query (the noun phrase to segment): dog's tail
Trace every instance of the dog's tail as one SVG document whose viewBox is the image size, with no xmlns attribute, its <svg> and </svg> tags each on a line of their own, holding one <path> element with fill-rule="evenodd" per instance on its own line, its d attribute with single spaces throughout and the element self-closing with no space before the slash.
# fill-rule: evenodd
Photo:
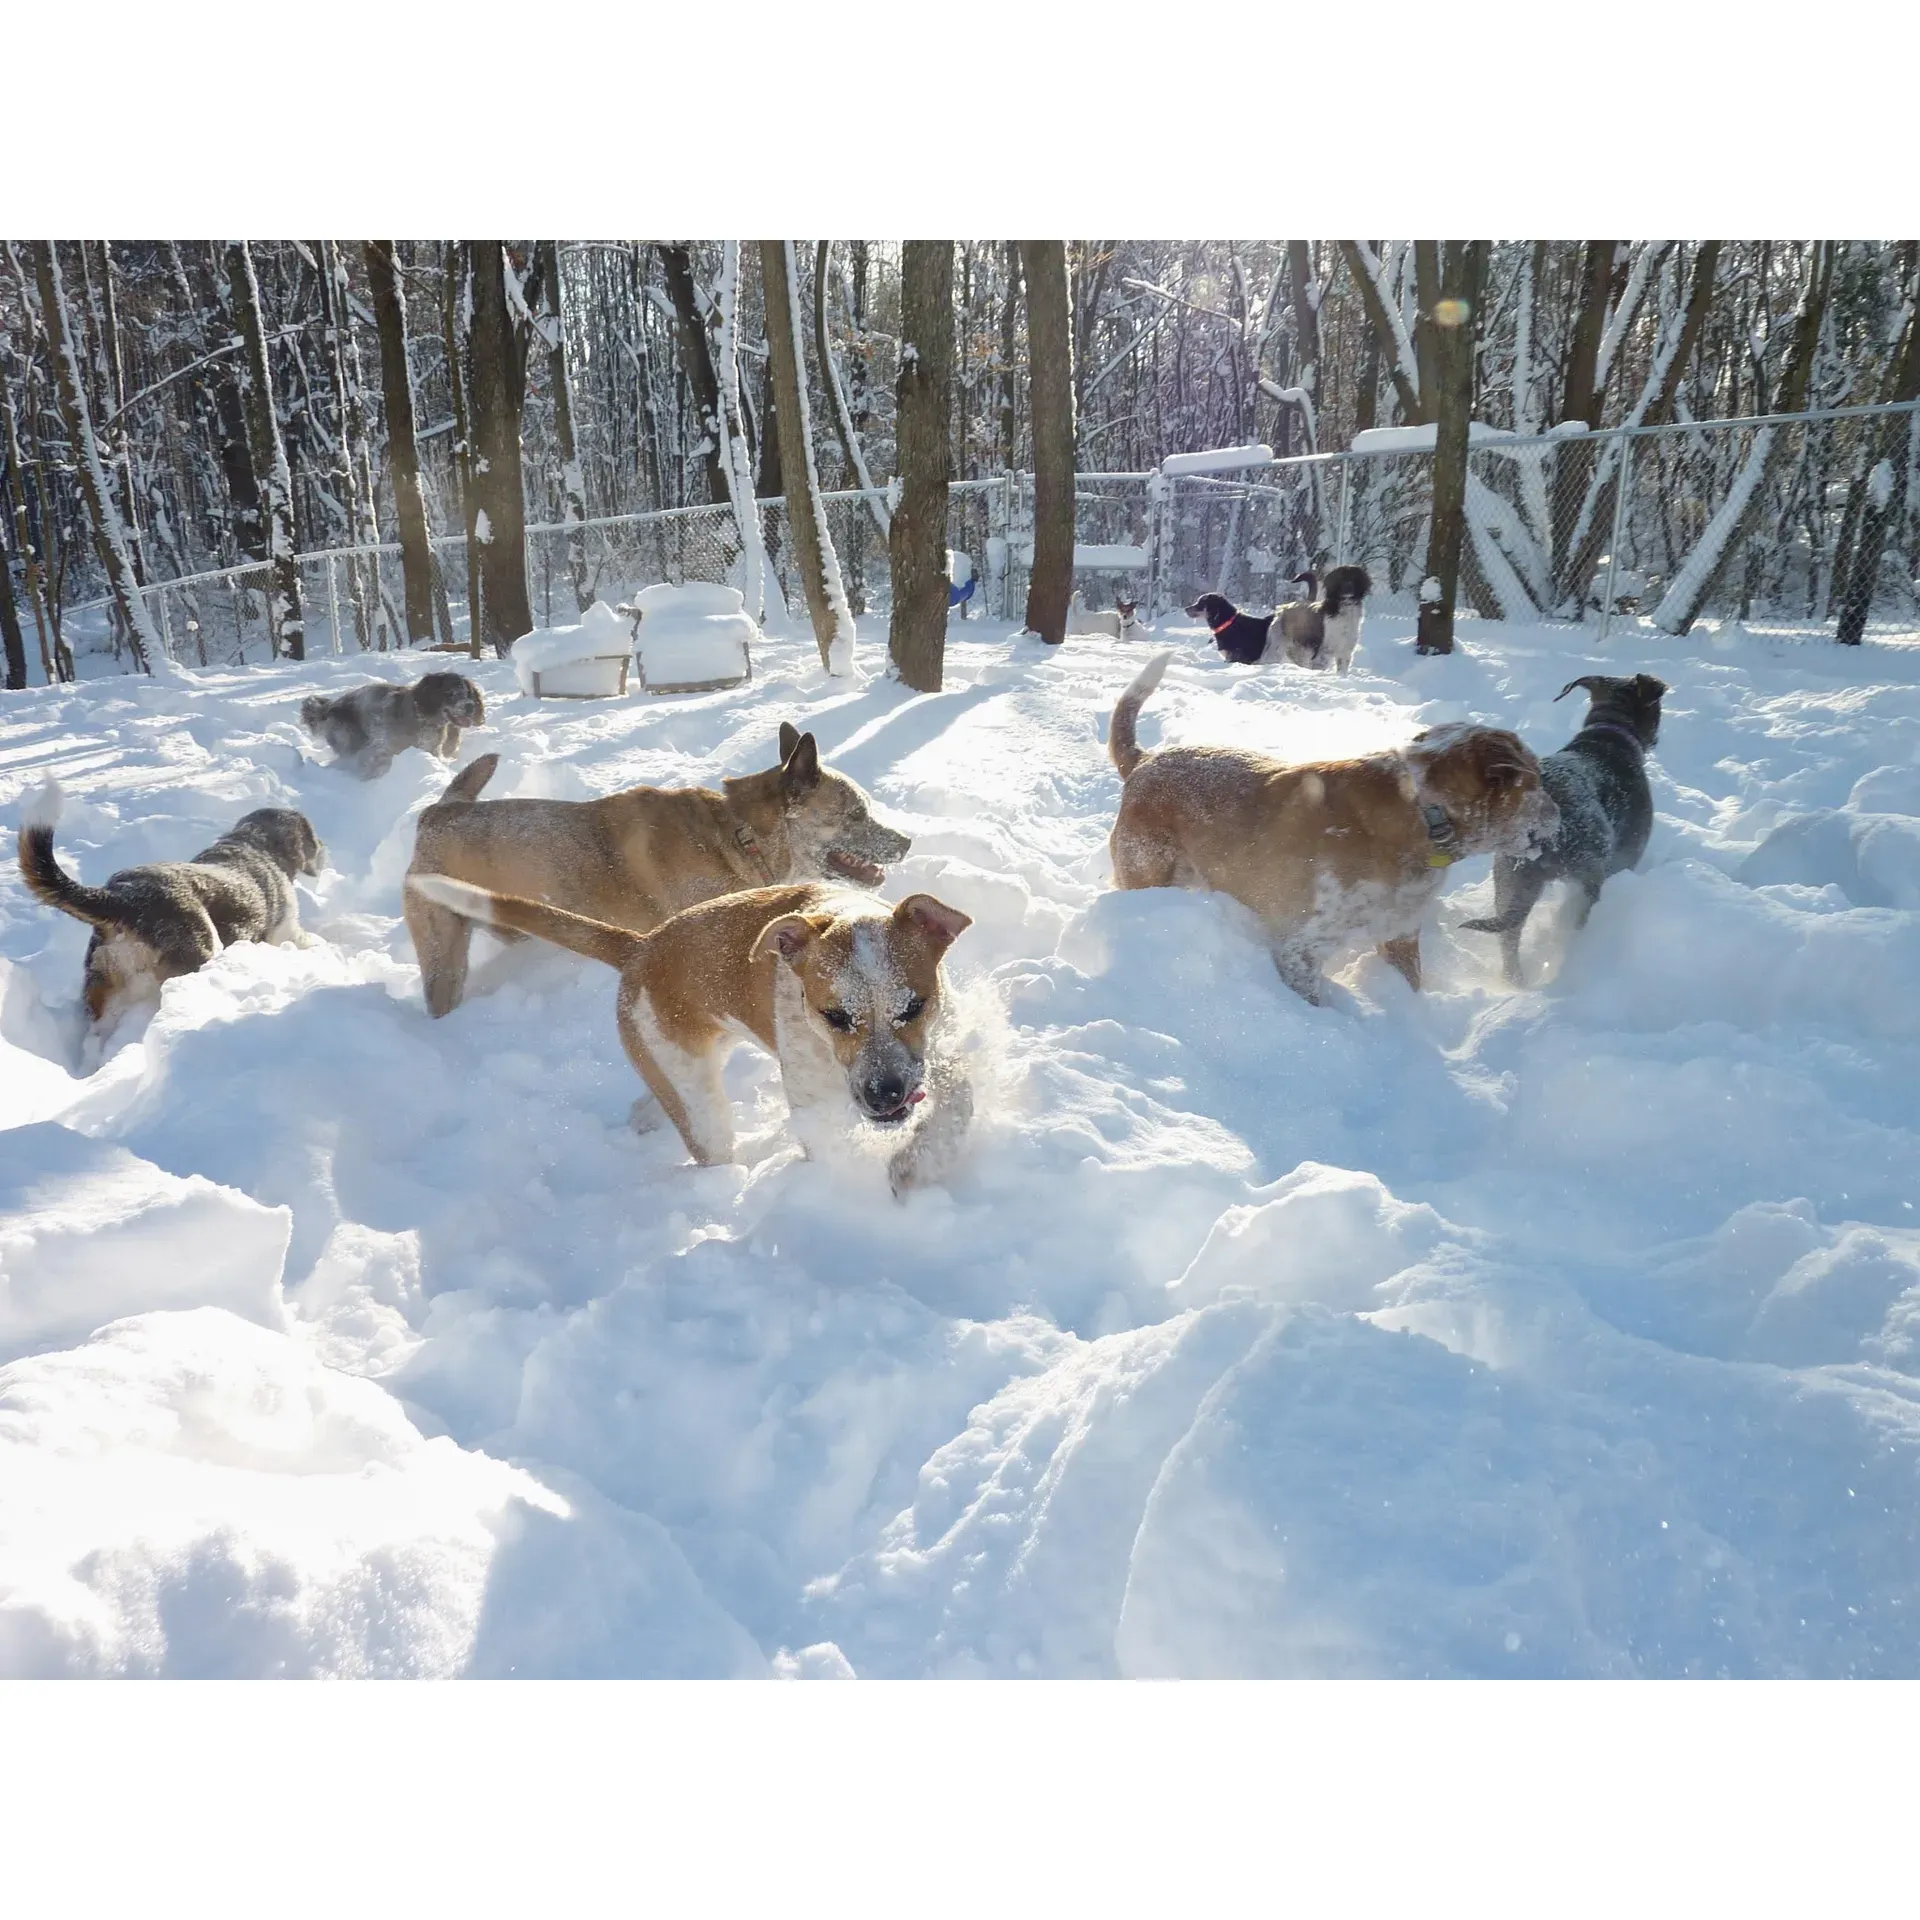
<svg viewBox="0 0 1920 1920">
<path fill-rule="evenodd" d="M 639 935 L 521 897 L 499 894 L 440 875 L 416 874 L 407 877 L 406 885 L 426 899 L 484 926 L 533 935 L 618 969 L 627 964 L 642 941 Z"/>
<path fill-rule="evenodd" d="M 301 724 L 309 731 L 316 731 L 328 716 L 332 703 L 329 697 L 316 695 L 303 699 L 299 711 Z"/>
<path fill-rule="evenodd" d="M 1109 736 L 1109 754 L 1123 781 L 1131 775 L 1145 756 L 1137 745 L 1135 730 L 1138 714 L 1161 680 L 1172 655 L 1168 649 L 1155 655 L 1122 695 L 1112 717 Z"/>
<path fill-rule="evenodd" d="M 1484 933 L 1502 934 L 1524 924 L 1526 916 L 1511 912 L 1505 918 L 1497 915 L 1464 920 L 1457 923 L 1460 929 Z"/>
<path fill-rule="evenodd" d="M 29 890 L 44 903 L 94 926 L 121 924 L 128 916 L 108 891 L 82 885 L 60 867 L 53 852 L 53 835 L 61 810 L 63 795 L 57 783 L 50 779 L 26 804 L 20 830 L 18 856 L 20 869 Z"/>
<path fill-rule="evenodd" d="M 488 783 L 499 766 L 500 753 L 494 752 L 479 757 L 455 776 L 433 804 L 443 805 L 473 801 Z"/>
</svg>

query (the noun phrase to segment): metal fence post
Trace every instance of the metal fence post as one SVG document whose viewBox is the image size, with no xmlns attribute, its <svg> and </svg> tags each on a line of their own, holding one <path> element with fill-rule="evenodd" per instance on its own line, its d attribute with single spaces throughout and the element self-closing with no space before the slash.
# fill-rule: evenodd
<svg viewBox="0 0 1920 1920">
<path fill-rule="evenodd" d="M 341 654 L 340 623 L 337 570 L 334 556 L 330 553 L 327 557 L 327 576 L 331 631 L 331 652 L 336 655 Z"/>
<path fill-rule="evenodd" d="M 1351 470 L 1351 456 L 1343 455 L 1340 460 L 1340 500 L 1336 546 L 1336 564 L 1349 564 L 1348 548 L 1351 530 L 1350 514 L 1351 502 L 1350 474 Z"/>
<path fill-rule="evenodd" d="M 1609 635 L 1613 617 L 1615 585 L 1632 465 L 1632 437 L 1623 429 L 1618 436 L 1620 454 L 1616 479 L 1616 494 L 1613 522 L 1610 536 L 1606 582 L 1604 590 L 1599 643 L 1604 644 Z"/>
<path fill-rule="evenodd" d="M 143 597 L 149 591 L 158 608 L 159 626 L 163 649 L 171 661 L 176 655 L 167 608 L 168 596 L 164 587 L 143 590 Z"/>
</svg>

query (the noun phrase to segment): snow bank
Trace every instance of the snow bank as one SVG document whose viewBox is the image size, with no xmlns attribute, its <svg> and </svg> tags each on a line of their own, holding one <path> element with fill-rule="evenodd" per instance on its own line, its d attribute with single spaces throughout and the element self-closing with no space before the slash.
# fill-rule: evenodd
<svg viewBox="0 0 1920 1920">
<path fill-rule="evenodd" d="M 84 1336 L 108 1321 L 156 1308 L 194 1304 L 222 1307 L 269 1328 L 286 1324 L 280 1282 L 291 1229 L 291 1214 L 198 1176 L 179 1179 L 118 1146 L 86 1138 L 56 1124 L 20 1126 L 6 1132 L 0 1163 L 0 1357 Z"/>
</svg>

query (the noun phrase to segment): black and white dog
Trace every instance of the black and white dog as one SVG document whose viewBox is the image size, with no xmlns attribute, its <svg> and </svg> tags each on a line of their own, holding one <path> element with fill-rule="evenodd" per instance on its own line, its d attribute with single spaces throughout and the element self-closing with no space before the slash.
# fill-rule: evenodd
<svg viewBox="0 0 1920 1920">
<path fill-rule="evenodd" d="M 1550 880 L 1569 879 L 1581 891 L 1575 927 L 1583 927 L 1608 877 L 1637 866 L 1650 836 L 1654 816 L 1644 757 L 1657 741 L 1666 683 L 1640 673 L 1630 678 L 1584 676 L 1568 683 L 1556 700 L 1581 687 L 1591 696 L 1584 725 L 1563 749 L 1541 759 L 1543 785 L 1560 809 L 1560 825 L 1551 843 L 1526 861 L 1497 855 L 1494 866 L 1495 910 L 1492 916 L 1460 922 L 1466 930 L 1499 934 L 1504 974 L 1509 984 L 1520 984 L 1519 950 L 1525 922 Z"/>
<path fill-rule="evenodd" d="M 1229 659 L 1246 665 L 1277 658 L 1311 669 L 1349 670 L 1360 636 L 1364 599 L 1371 587 L 1370 577 L 1362 566 L 1339 566 L 1328 571 L 1317 603 L 1313 598 L 1319 579 L 1311 570 L 1293 577 L 1294 584 L 1306 584 L 1308 599 L 1284 605 L 1268 616 L 1255 616 L 1240 611 L 1221 595 L 1206 593 L 1186 609 L 1189 615 L 1205 619 L 1221 652 Z"/>
</svg>

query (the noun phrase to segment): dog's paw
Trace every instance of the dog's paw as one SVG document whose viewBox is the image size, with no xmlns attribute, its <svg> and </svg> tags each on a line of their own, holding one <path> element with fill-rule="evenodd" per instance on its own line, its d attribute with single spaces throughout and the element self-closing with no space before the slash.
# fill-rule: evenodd
<svg viewBox="0 0 1920 1920">
<path fill-rule="evenodd" d="M 633 1102 L 629 1115 L 629 1124 L 636 1134 L 643 1135 L 658 1131 L 664 1123 L 665 1116 L 656 1097 L 650 1092 L 643 1094 Z"/>
</svg>

